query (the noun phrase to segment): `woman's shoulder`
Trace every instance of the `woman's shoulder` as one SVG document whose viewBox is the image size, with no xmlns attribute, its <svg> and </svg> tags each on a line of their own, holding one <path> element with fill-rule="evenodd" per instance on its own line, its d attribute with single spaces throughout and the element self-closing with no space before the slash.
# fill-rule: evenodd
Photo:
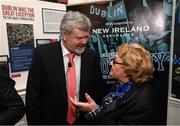
<svg viewBox="0 0 180 126">
<path fill-rule="evenodd" d="M 139 91 L 136 96 L 135 99 L 144 103 L 146 102 L 155 101 L 156 98 L 157 100 L 157 96 L 156 89 L 152 86 L 151 81 L 147 81 L 149 82 L 145 82 L 139 85 Z"/>
</svg>

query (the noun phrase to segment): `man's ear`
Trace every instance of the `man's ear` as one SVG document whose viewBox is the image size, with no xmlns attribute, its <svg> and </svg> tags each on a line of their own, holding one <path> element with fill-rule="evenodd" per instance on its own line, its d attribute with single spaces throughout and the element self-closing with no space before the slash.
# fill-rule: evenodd
<svg viewBox="0 0 180 126">
<path fill-rule="evenodd" d="M 63 31 L 61 31 L 62 37 L 63 40 L 66 41 L 67 41 L 67 33 L 66 33 Z"/>
</svg>

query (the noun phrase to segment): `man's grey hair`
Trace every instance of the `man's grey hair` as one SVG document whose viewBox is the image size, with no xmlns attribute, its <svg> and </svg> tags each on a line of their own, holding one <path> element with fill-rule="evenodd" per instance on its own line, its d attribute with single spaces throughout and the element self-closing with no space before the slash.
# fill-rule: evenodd
<svg viewBox="0 0 180 126">
<path fill-rule="evenodd" d="M 77 11 L 68 11 L 63 17 L 61 21 L 60 29 L 61 33 L 62 31 L 68 33 L 66 34 L 70 34 L 74 28 L 77 28 L 84 31 L 90 31 L 91 27 L 91 23 L 88 17 L 85 15 Z"/>
</svg>

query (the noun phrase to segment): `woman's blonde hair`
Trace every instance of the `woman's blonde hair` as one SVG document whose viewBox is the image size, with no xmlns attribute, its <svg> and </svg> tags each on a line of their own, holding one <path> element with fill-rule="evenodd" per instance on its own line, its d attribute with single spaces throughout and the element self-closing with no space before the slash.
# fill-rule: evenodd
<svg viewBox="0 0 180 126">
<path fill-rule="evenodd" d="M 117 49 L 117 55 L 122 59 L 124 63 L 127 67 L 125 68 L 125 72 L 131 81 L 137 84 L 137 83 L 141 83 L 150 79 L 153 77 L 154 67 L 152 60 L 151 55 L 144 47 L 136 43 L 132 43 L 130 44 L 124 44 L 120 45 Z"/>
</svg>

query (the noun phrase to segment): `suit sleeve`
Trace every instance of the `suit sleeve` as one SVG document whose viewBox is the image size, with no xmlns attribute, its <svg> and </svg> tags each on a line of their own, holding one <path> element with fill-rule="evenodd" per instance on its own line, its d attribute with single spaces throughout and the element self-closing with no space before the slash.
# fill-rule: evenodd
<svg viewBox="0 0 180 126">
<path fill-rule="evenodd" d="M 36 48 L 32 61 L 29 72 L 28 77 L 27 83 L 26 96 L 25 103 L 26 101 L 26 115 L 28 124 L 32 125 L 33 124 L 42 124 L 41 114 L 40 107 L 40 91 L 41 85 L 43 82 L 42 78 L 43 74 L 42 68 L 42 64 L 40 52 L 38 48 Z"/>
<path fill-rule="evenodd" d="M 24 104 L 22 99 L 21 98 L 18 94 L 15 88 L 14 87 L 15 82 L 9 77 L 0 75 L 0 107 L 0 125 L 13 125 L 17 123 L 23 116 L 25 112 Z"/>
</svg>

